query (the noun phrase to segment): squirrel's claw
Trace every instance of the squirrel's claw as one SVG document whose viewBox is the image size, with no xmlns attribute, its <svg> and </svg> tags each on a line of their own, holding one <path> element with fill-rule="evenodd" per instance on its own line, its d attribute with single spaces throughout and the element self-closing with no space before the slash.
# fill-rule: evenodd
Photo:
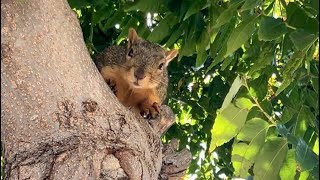
<svg viewBox="0 0 320 180">
<path fill-rule="evenodd" d="M 108 85 L 114 94 L 116 94 L 117 90 L 116 86 L 116 82 L 114 80 L 110 79 L 109 79 L 106 81 Z"/>
<path fill-rule="evenodd" d="M 141 116 L 143 116 L 145 118 L 151 120 L 149 119 L 154 119 L 158 117 L 160 112 L 160 108 L 158 104 L 158 103 L 155 102 L 151 104 L 147 103 L 142 103 L 140 107 L 140 112 Z"/>
</svg>

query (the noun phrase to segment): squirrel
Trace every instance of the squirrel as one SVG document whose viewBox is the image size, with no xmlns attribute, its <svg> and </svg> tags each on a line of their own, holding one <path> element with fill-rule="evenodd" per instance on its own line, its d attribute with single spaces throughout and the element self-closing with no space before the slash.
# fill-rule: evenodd
<svg viewBox="0 0 320 180">
<path fill-rule="evenodd" d="M 170 61 L 174 59 L 178 54 L 178 50 L 175 49 L 167 51 L 159 45 L 148 41 L 138 36 L 137 32 L 133 28 L 129 28 L 127 47 L 123 46 L 112 46 L 108 47 L 95 57 L 96 64 L 100 73 L 120 102 L 127 107 L 132 107 L 135 112 L 148 119 L 155 118 L 160 114 L 160 106 L 166 97 L 168 82 L 168 76 L 167 67 Z"/>
</svg>

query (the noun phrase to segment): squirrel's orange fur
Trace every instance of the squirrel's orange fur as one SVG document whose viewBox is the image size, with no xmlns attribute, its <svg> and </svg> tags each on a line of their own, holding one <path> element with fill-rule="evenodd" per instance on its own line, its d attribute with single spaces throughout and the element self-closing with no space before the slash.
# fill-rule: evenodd
<svg viewBox="0 0 320 180">
<path fill-rule="evenodd" d="M 160 46 L 145 40 L 139 37 L 134 29 L 130 28 L 127 48 L 119 46 L 111 46 L 98 55 L 96 59 L 96 63 L 100 72 L 105 80 L 114 91 L 116 96 L 123 105 L 134 108 L 139 112 L 153 118 L 157 116 L 159 112 L 159 107 L 165 98 L 168 84 L 168 76 L 166 67 L 169 63 L 177 54 L 177 50 L 166 51 Z"/>
</svg>

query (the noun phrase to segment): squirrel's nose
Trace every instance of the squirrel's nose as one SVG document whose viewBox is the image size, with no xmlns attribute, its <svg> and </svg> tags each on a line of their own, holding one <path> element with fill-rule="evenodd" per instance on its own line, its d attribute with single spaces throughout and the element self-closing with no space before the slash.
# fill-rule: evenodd
<svg viewBox="0 0 320 180">
<path fill-rule="evenodd" d="M 135 76 L 137 80 L 141 80 L 145 78 L 146 77 L 143 69 L 138 69 L 134 72 L 134 76 Z"/>
</svg>

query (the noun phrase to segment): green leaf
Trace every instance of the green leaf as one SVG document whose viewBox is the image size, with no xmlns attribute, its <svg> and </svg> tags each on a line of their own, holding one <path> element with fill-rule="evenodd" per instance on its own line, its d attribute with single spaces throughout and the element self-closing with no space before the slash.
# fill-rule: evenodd
<svg viewBox="0 0 320 180">
<path fill-rule="evenodd" d="M 116 11 L 113 15 L 114 16 L 109 17 L 107 21 L 103 26 L 103 31 L 105 31 L 110 28 L 115 26 L 115 24 L 120 23 L 125 15 L 125 13 L 124 12 L 119 10 L 120 11 Z"/>
<path fill-rule="evenodd" d="M 312 177 L 308 178 L 311 179 L 315 179 L 319 180 L 319 164 L 317 164 L 317 166 L 313 168 L 310 172 L 310 173 Z"/>
<path fill-rule="evenodd" d="M 263 138 L 263 143 L 264 141 L 265 135 L 269 127 L 269 125 L 264 119 L 258 118 L 254 118 L 252 119 L 247 121 L 245 125 L 241 130 L 237 136 L 237 140 L 250 142 L 254 140 L 256 140 L 256 138 L 262 138 L 258 136 L 262 136 Z"/>
<path fill-rule="evenodd" d="M 308 121 L 311 121 L 308 116 L 309 116 L 309 115 L 305 106 L 301 106 L 301 107 L 297 115 L 297 119 L 294 125 L 294 130 L 293 128 L 294 134 L 297 137 L 303 137 L 308 127 Z"/>
<path fill-rule="evenodd" d="M 278 95 L 284 90 L 292 83 L 293 79 L 294 78 L 290 76 L 290 77 L 284 79 L 284 80 L 281 84 L 279 88 L 277 90 L 275 95 L 277 96 Z"/>
<path fill-rule="evenodd" d="M 291 120 L 291 119 L 295 113 L 294 109 L 293 109 L 289 107 L 285 107 L 283 110 L 283 112 L 280 120 L 281 120 L 282 123 L 286 123 Z"/>
<path fill-rule="evenodd" d="M 152 42 L 159 42 L 169 35 L 170 35 L 170 29 L 175 25 L 178 23 L 178 19 L 175 15 L 171 13 L 172 14 L 167 14 L 164 19 L 159 22 L 159 23 L 153 30 L 149 35 L 147 39 Z"/>
<path fill-rule="evenodd" d="M 95 13 L 93 13 L 93 17 L 92 24 L 93 26 L 105 19 L 106 19 L 111 16 L 112 13 L 114 13 L 114 10 L 108 6 L 99 6 L 101 7 L 97 8 Z"/>
<path fill-rule="evenodd" d="M 294 47 L 292 41 L 291 42 L 290 37 L 288 33 L 284 35 L 284 38 L 282 44 L 283 42 L 282 49 L 282 57 L 283 57 L 289 53 Z"/>
<path fill-rule="evenodd" d="M 261 3 L 261 0 L 246 0 L 242 6 L 240 10 L 240 11 L 244 11 L 247 10 L 252 9 Z"/>
<path fill-rule="evenodd" d="M 211 43 L 210 48 L 211 56 L 214 58 L 209 67 L 207 68 L 206 73 L 211 70 L 212 66 L 213 67 L 222 61 L 224 56 L 227 49 L 226 43 L 231 33 L 234 28 L 236 22 L 236 18 L 232 18 L 229 23 L 221 27 L 218 33 L 217 38 L 216 36 L 213 43 Z"/>
<path fill-rule="evenodd" d="M 317 136 L 317 138 L 312 149 L 313 152 L 319 156 L 319 139 Z"/>
<path fill-rule="evenodd" d="M 238 75 L 233 82 L 230 88 L 228 93 L 225 98 L 221 107 L 220 110 L 222 110 L 228 106 L 229 106 L 229 105 L 234 97 L 237 93 L 242 85 L 243 85 L 242 81 Z"/>
<path fill-rule="evenodd" d="M 197 57 L 196 62 L 196 66 L 194 67 L 198 67 L 200 66 L 204 63 L 207 58 L 207 54 L 206 50 L 208 46 L 209 47 L 210 40 L 210 36 L 206 29 L 205 28 L 202 32 L 200 37 L 196 45 Z"/>
<path fill-rule="evenodd" d="M 269 44 L 265 44 L 267 45 L 263 46 L 258 58 L 257 57 L 252 67 L 248 73 L 249 76 L 252 76 L 254 72 L 255 72 L 271 64 L 273 60 L 273 58 L 275 58 L 273 45 L 271 43 Z"/>
<path fill-rule="evenodd" d="M 301 166 L 303 170 L 311 170 L 319 164 L 319 158 L 308 146 L 305 141 L 300 138 L 298 141 L 298 143 L 296 149 L 296 159 L 297 161 Z"/>
<path fill-rule="evenodd" d="M 228 106 L 219 112 L 215 120 L 215 122 L 212 129 L 211 130 L 211 141 L 209 151 L 211 152 L 217 147 L 229 141 L 234 137 L 235 137 L 244 124 L 245 123 L 248 112 L 249 111 L 245 108 L 241 109 L 234 106 L 233 104 L 229 104 Z M 228 128 L 228 130 L 227 131 L 224 129 Z"/>
<path fill-rule="evenodd" d="M 230 64 L 236 61 L 237 60 L 233 57 L 231 56 L 227 56 L 229 57 L 226 57 L 221 66 L 221 70 L 224 71 L 229 65 L 233 65 L 234 64 Z"/>
<path fill-rule="evenodd" d="M 196 68 L 202 66 L 200 65 L 204 65 L 203 64 L 207 58 L 207 52 L 202 50 L 198 51 L 197 52 L 196 65 L 195 66 Z"/>
<path fill-rule="evenodd" d="M 317 77 L 313 77 L 311 81 L 313 88 L 318 94 L 319 92 L 319 78 Z"/>
<path fill-rule="evenodd" d="M 251 36 L 255 28 L 255 26 L 256 18 L 250 19 L 250 20 L 240 23 L 232 32 L 227 42 L 227 49 L 224 55 L 224 58 L 228 56 L 228 55 L 232 53 L 236 50 L 241 47 L 241 45 L 248 41 L 248 40 Z"/>
<path fill-rule="evenodd" d="M 175 30 L 171 35 L 167 42 L 166 41 L 166 46 L 169 47 L 173 45 L 179 38 L 180 37 L 181 37 L 186 26 L 186 23 L 181 23 L 178 29 Z"/>
<path fill-rule="evenodd" d="M 297 2 L 290 2 L 286 7 L 287 19 L 286 21 L 289 25 L 298 29 L 302 29 L 307 32 L 314 33 L 318 33 L 319 31 L 319 24 L 318 19 L 309 17 L 307 13 L 303 10 Z"/>
<path fill-rule="evenodd" d="M 208 5 L 206 0 L 196 0 L 198 1 L 193 1 L 185 15 L 183 19 L 183 21 L 184 21 L 192 15 L 207 7 Z"/>
<path fill-rule="evenodd" d="M 215 25 L 214 23 L 214 28 L 217 28 L 229 22 L 233 16 L 234 16 L 236 12 L 235 12 L 237 9 L 241 4 L 244 0 L 240 0 L 237 2 L 235 2 L 228 7 L 225 11 L 223 11 L 217 19 Z"/>
<path fill-rule="evenodd" d="M 318 35 L 308 33 L 302 30 L 298 29 L 290 34 L 290 38 L 292 41 L 295 47 L 299 50 L 305 50 L 309 49 L 312 44 L 318 39 Z"/>
<path fill-rule="evenodd" d="M 290 149 L 287 154 L 284 162 L 280 170 L 280 176 L 282 180 L 285 180 L 294 179 L 294 178 L 296 174 L 296 166 L 297 168 L 295 157 L 295 149 Z"/>
<path fill-rule="evenodd" d="M 277 90 L 276 92 L 276 96 L 278 95 L 291 84 L 296 74 L 295 75 L 295 71 L 303 65 L 303 58 L 291 58 L 283 70 L 283 79 L 284 79 L 281 85 Z"/>
<path fill-rule="evenodd" d="M 130 18 L 129 20 L 122 29 L 122 31 L 118 37 L 117 40 L 117 44 L 119 44 L 123 39 L 127 39 L 125 38 L 128 36 L 129 28 L 136 28 L 138 23 L 138 20 L 135 18 Z"/>
<path fill-rule="evenodd" d="M 315 127 L 315 121 L 316 119 L 314 115 L 311 111 L 309 107 L 304 105 L 302 105 L 300 112 L 298 115 L 298 119 L 300 119 L 306 121 L 308 125 L 312 126 L 310 127 Z"/>
<path fill-rule="evenodd" d="M 287 128 L 282 124 L 276 124 L 277 132 L 288 140 L 289 143 L 295 146 L 298 144 L 298 140 L 295 136 L 291 135 L 291 134 Z"/>
<path fill-rule="evenodd" d="M 207 72 L 213 67 L 224 60 L 224 55 L 226 52 L 227 48 L 226 47 L 228 46 L 223 46 L 216 57 L 214 59 L 210 65 L 207 69 L 206 73 Z"/>
<path fill-rule="evenodd" d="M 256 150 L 256 148 L 250 148 L 248 144 L 244 143 L 236 143 L 238 144 L 234 144 L 232 148 L 232 156 L 231 158 L 232 164 L 234 168 L 234 174 L 237 176 L 242 177 L 246 177 L 249 175 L 248 171 L 252 165 L 253 163 L 248 159 L 250 158 L 245 158 L 245 156 L 248 151 L 250 152 L 253 150 L 251 149 Z M 252 153 L 247 153 L 250 154 Z"/>
<path fill-rule="evenodd" d="M 252 105 L 254 105 L 250 99 L 242 97 L 238 98 L 235 100 L 235 105 L 239 108 L 245 108 L 249 110 L 254 106 Z"/>
<path fill-rule="evenodd" d="M 184 41 L 179 52 L 179 60 L 180 58 L 180 57 L 185 56 L 189 56 L 193 55 L 196 50 L 196 39 L 193 37 L 189 37 L 185 36 L 183 41 Z"/>
<path fill-rule="evenodd" d="M 236 138 L 238 141 L 247 142 L 245 143 L 236 143 L 233 145 L 232 156 L 232 163 L 235 170 L 235 175 L 239 175 L 241 177 L 246 177 L 250 168 L 255 160 L 261 148 L 264 143 L 266 134 L 267 131 L 269 126 L 267 122 L 264 120 L 259 118 L 255 118 L 246 122 L 246 123 L 239 133 Z"/>
<path fill-rule="evenodd" d="M 315 109 L 319 109 L 319 103 L 318 98 L 319 100 L 319 94 L 314 91 L 307 91 L 306 96 L 306 104 L 310 107 L 314 108 Z"/>
<path fill-rule="evenodd" d="M 160 1 L 156 0 L 146 0 L 148 1 L 142 0 L 136 0 L 131 3 L 128 3 L 128 7 L 124 10 L 129 11 L 133 11 L 138 10 L 144 12 L 158 12 L 159 8 L 161 4 Z"/>
<path fill-rule="evenodd" d="M 276 19 L 272 17 L 270 17 L 266 16 L 262 18 L 260 22 L 260 26 L 258 32 L 258 36 L 260 40 L 269 41 L 274 40 L 278 38 L 283 35 L 287 31 L 286 26 L 281 19 Z"/>
<path fill-rule="evenodd" d="M 308 180 L 308 178 L 310 174 L 308 171 L 304 171 L 302 172 L 301 172 L 298 180 Z"/>
<path fill-rule="evenodd" d="M 85 0 L 80 0 L 82 1 L 76 0 L 68 0 L 68 2 L 70 6 L 73 10 L 73 8 L 79 9 L 83 8 L 87 6 L 90 6 L 91 4 Z"/>
<path fill-rule="evenodd" d="M 253 170 L 255 180 L 256 179 L 262 180 L 279 179 L 279 172 L 287 153 L 288 149 L 287 141 L 283 138 L 279 137 L 273 137 L 269 139 L 268 139 L 264 145 L 256 158 Z"/>
<path fill-rule="evenodd" d="M 259 100 L 263 100 L 265 97 L 267 93 L 268 89 L 268 79 L 266 75 L 263 75 L 258 78 L 254 80 L 249 82 L 248 84 L 249 88 L 249 94 L 254 97 L 258 98 Z"/>
</svg>

